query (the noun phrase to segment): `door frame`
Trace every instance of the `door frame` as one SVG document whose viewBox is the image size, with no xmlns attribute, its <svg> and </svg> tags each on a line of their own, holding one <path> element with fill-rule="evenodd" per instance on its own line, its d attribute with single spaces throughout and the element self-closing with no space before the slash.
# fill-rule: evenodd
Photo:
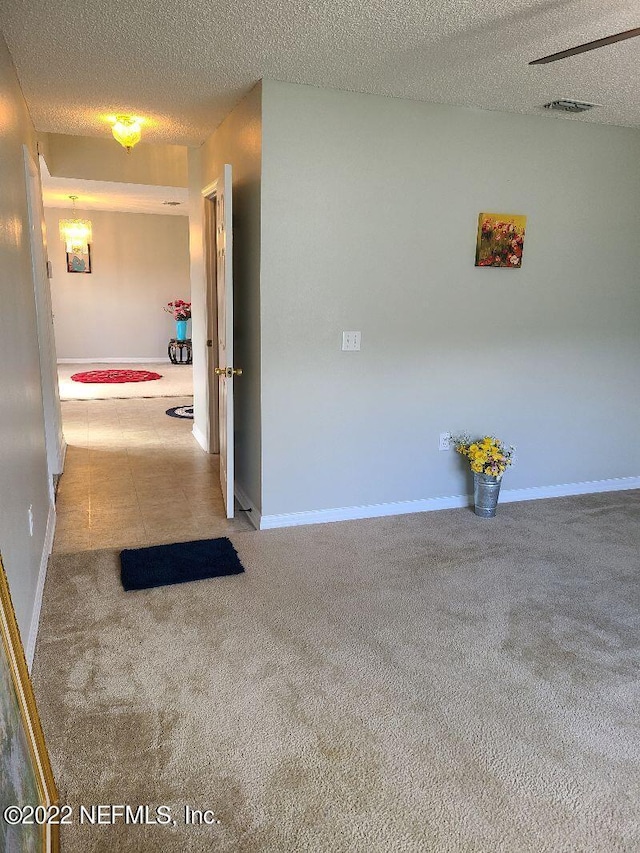
<svg viewBox="0 0 640 853">
<path fill-rule="evenodd" d="M 219 473 L 226 515 L 229 520 L 235 516 L 235 439 L 234 416 L 234 376 L 242 373 L 241 369 L 233 367 L 234 351 L 233 245 L 233 195 L 232 164 L 225 163 L 214 181 L 202 190 L 205 205 L 204 216 L 207 226 L 203 228 L 205 257 L 205 264 L 208 270 L 206 291 L 208 331 L 207 350 L 213 350 L 214 329 L 216 355 L 207 352 L 207 364 L 214 365 L 217 357 L 217 365 L 207 371 L 208 400 L 208 442 L 211 448 L 216 441 L 219 446 Z M 212 400 L 217 391 L 217 418 L 211 413 L 216 411 Z M 212 216 L 211 207 L 215 203 L 215 221 Z M 213 274 L 215 263 L 215 285 Z"/>
<path fill-rule="evenodd" d="M 202 212 L 203 232 L 203 255 L 205 278 L 205 289 L 206 333 L 204 359 L 206 367 L 206 436 L 209 454 L 219 454 L 220 448 L 218 390 L 215 369 L 218 365 L 217 328 L 217 286 L 216 263 L 216 202 L 219 180 L 217 179 L 201 191 L 203 206 Z"/>
<path fill-rule="evenodd" d="M 35 299 L 37 329 L 45 434 L 45 439 L 50 495 L 54 500 L 54 477 L 63 473 L 66 444 L 63 434 L 57 367 L 57 361 L 48 262 L 44 236 L 46 232 L 44 218 L 40 173 L 28 147 L 23 144 L 23 154 L 25 175 L 32 275 Z"/>
</svg>

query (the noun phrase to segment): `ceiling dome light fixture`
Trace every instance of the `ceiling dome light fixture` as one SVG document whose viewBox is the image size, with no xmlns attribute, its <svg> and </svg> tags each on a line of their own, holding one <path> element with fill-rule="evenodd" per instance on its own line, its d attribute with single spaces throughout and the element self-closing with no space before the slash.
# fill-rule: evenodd
<svg viewBox="0 0 640 853">
<path fill-rule="evenodd" d="M 134 116 L 122 115 L 117 115 L 112 128 L 112 132 L 115 139 L 129 152 L 141 140 L 141 123 L 140 119 Z"/>
<path fill-rule="evenodd" d="M 59 228 L 60 236 L 65 244 L 67 253 L 88 254 L 88 245 L 92 240 L 92 221 L 80 219 L 75 217 L 75 203 L 78 197 L 73 194 L 68 197 L 72 200 L 74 219 L 59 220 Z"/>
</svg>

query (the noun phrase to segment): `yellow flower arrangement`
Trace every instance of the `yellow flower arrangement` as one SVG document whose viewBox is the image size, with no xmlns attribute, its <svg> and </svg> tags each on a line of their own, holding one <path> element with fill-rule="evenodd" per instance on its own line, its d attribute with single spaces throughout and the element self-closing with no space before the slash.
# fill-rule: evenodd
<svg viewBox="0 0 640 853">
<path fill-rule="evenodd" d="M 492 436 L 487 436 L 473 440 L 464 435 L 453 439 L 456 451 L 469 460 L 471 469 L 474 473 L 489 475 L 500 479 L 507 468 L 512 464 L 515 450 L 514 446 L 507 446 L 500 440 Z"/>
</svg>

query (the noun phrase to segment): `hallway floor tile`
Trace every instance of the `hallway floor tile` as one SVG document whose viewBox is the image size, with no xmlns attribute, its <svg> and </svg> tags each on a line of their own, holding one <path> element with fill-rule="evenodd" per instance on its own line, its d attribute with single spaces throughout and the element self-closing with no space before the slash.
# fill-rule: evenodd
<svg viewBox="0 0 640 853">
<path fill-rule="evenodd" d="M 192 421 L 167 417 L 165 411 L 172 406 L 191 404 L 190 398 L 151 398 L 62 402 L 64 435 L 68 445 L 64 473 L 61 477 L 56 501 L 57 521 L 53 552 L 69 552 L 93 549 L 135 547 L 227 535 L 232 532 L 252 530 L 250 522 L 242 515 L 232 520 L 226 520 L 219 482 L 219 456 L 206 454 L 192 436 Z"/>
</svg>

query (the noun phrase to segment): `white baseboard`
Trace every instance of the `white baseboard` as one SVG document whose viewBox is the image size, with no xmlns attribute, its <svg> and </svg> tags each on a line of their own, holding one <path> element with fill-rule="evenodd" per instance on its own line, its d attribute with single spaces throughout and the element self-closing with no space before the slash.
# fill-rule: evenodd
<svg viewBox="0 0 640 853">
<path fill-rule="evenodd" d="M 34 598 L 34 602 L 29 634 L 25 650 L 25 655 L 29 671 L 32 667 L 40 621 L 40 615 L 49 557 L 52 551 L 56 522 L 56 515 L 55 504 L 51 502 L 49 509 L 37 585 Z"/>
<path fill-rule="evenodd" d="M 293 526 L 389 516 L 422 512 L 461 507 L 469 505 L 469 496 L 452 496 L 447 497 L 369 505 L 336 508 L 270 515 L 262 515 L 260 529 L 269 529 Z"/>
<path fill-rule="evenodd" d="M 209 451 L 208 441 L 204 433 L 200 430 L 198 426 L 194 423 L 192 430 L 192 433 L 200 446 L 204 451 L 208 453 Z"/>
<path fill-rule="evenodd" d="M 57 465 L 58 469 L 57 474 L 62 474 L 64 470 L 64 466 L 66 458 L 67 448 L 67 444 L 64 438 L 61 435 L 59 444 L 57 450 Z"/>
<path fill-rule="evenodd" d="M 302 512 L 264 515 L 260 519 L 260 530 L 293 526 L 389 516 L 464 507 L 472 505 L 474 498 L 470 495 L 458 495 L 447 497 L 386 503 L 382 504 L 335 508 Z M 501 490 L 499 501 L 503 503 L 633 489 L 640 489 L 640 477 L 627 477 L 596 481 L 519 489 Z"/>
<path fill-rule="evenodd" d="M 118 358 L 108 357 L 82 358 L 57 358 L 57 364 L 97 364 L 142 363 L 170 363 L 169 357 L 159 357 L 122 357 Z"/>
<path fill-rule="evenodd" d="M 64 467 L 66 459 L 67 450 L 68 446 L 66 441 L 63 437 L 61 444 L 59 448 L 59 452 L 60 472 L 64 472 Z"/>
<path fill-rule="evenodd" d="M 597 481 L 590 481 L 552 486 L 505 490 L 500 492 L 500 501 L 505 503 L 559 497 L 589 494 L 636 489 L 640 489 L 640 476 L 638 477 L 614 478 Z"/>
<path fill-rule="evenodd" d="M 256 506 L 255 502 L 251 500 L 241 487 L 236 483 L 234 483 L 234 491 L 236 500 L 243 509 L 242 515 L 247 516 L 257 531 L 261 529 L 261 515 Z"/>
</svg>

